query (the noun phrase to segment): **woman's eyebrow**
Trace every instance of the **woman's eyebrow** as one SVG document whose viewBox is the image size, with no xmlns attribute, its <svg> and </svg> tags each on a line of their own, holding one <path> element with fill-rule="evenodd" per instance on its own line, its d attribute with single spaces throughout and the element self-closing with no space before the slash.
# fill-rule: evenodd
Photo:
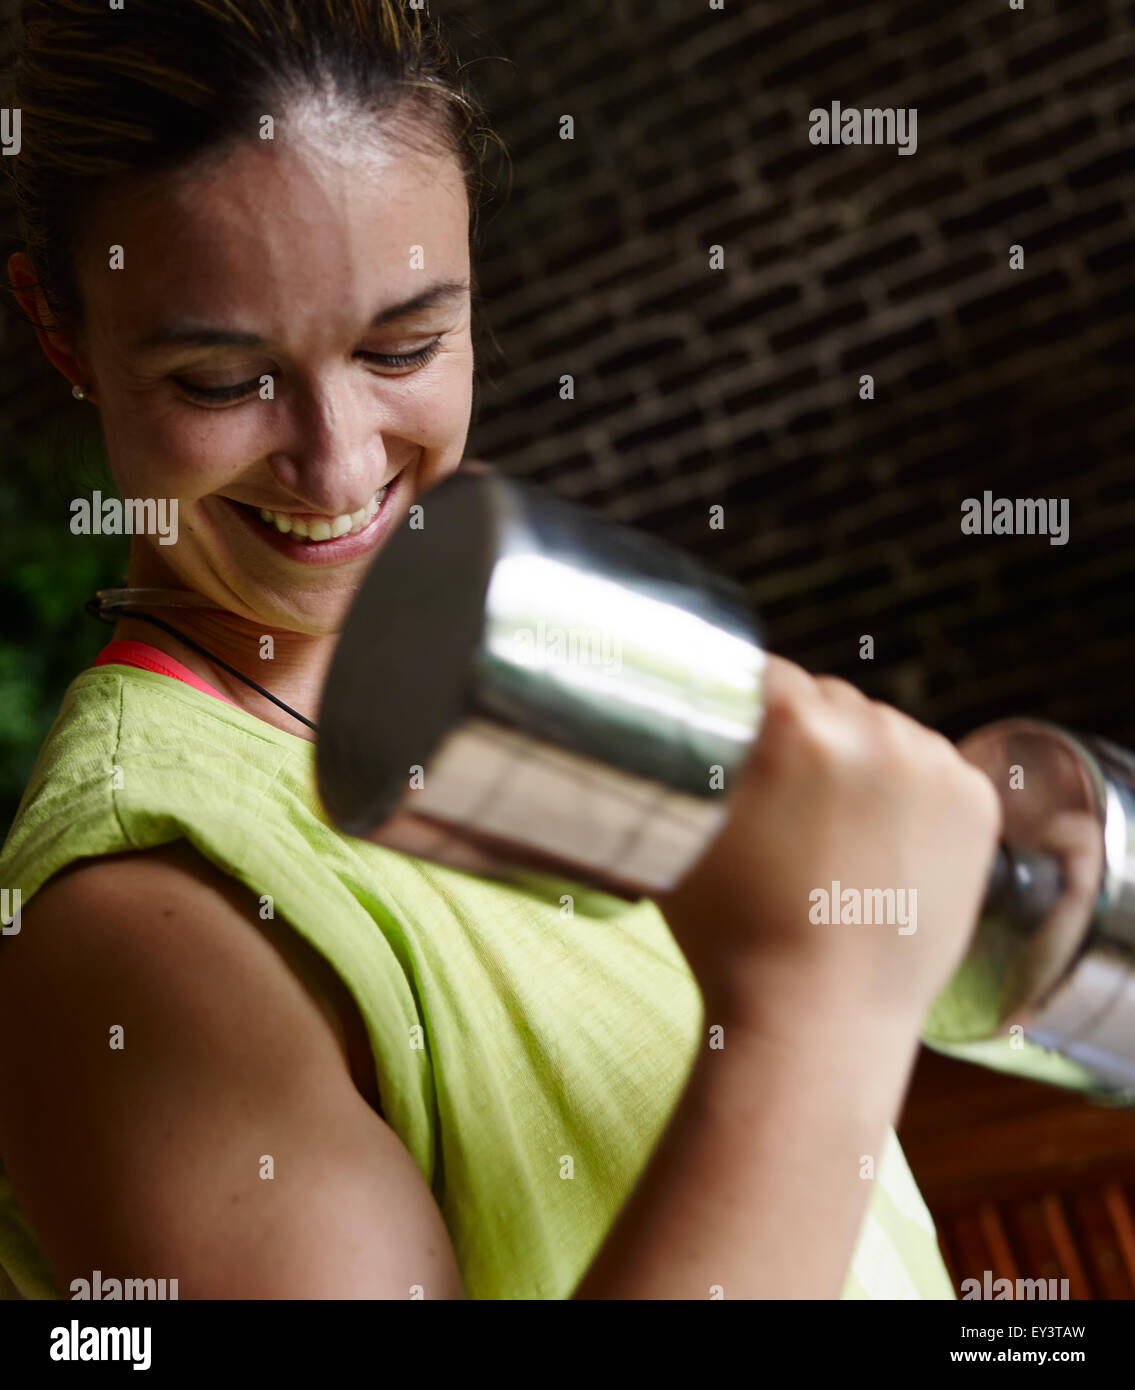
<svg viewBox="0 0 1135 1390">
<path fill-rule="evenodd" d="M 133 351 L 143 352 L 170 346 L 215 347 L 219 346 L 262 347 L 265 340 L 255 334 L 231 330 L 216 329 L 184 321 L 168 322 L 133 344 Z M 470 281 L 437 281 L 414 296 L 379 311 L 368 325 L 372 329 L 400 320 L 420 311 L 436 307 L 463 297 L 470 289 Z"/>
</svg>

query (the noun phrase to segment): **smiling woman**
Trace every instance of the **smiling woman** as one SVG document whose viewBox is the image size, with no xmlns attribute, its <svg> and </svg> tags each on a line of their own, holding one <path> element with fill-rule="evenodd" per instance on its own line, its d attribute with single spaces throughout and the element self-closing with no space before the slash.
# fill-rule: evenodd
<svg viewBox="0 0 1135 1390">
<path fill-rule="evenodd" d="M 35 270 L 35 253 L 12 257 L 10 275 L 51 359 L 97 404 L 117 484 L 131 494 L 177 498 L 185 536 L 175 556 L 162 556 L 143 542 L 131 553 L 131 583 L 144 588 L 188 587 L 213 600 L 223 616 L 208 635 L 227 660 L 241 657 L 251 631 L 279 632 L 281 685 L 310 704 L 316 694 L 289 652 L 335 632 L 367 555 L 419 494 L 459 466 L 473 399 L 468 196 L 458 159 L 402 145 L 393 116 L 365 139 L 342 137 L 346 118 L 288 89 L 285 68 L 254 108 L 275 110 L 274 139 L 232 136 L 170 172 L 122 177 L 101 187 L 88 217 L 76 275 L 81 314 L 61 318 L 63 296 Z M 381 496 L 368 530 L 326 545 L 339 518 L 368 512 Z M 260 525 L 261 510 L 293 520 L 289 533 L 325 542 L 318 550 Z M 118 636 L 135 635 L 127 618 Z M 175 652 L 193 666 L 197 655 Z"/>
<path fill-rule="evenodd" d="M 323 682 L 346 613 L 374 551 L 412 506 L 462 463 L 473 399 L 471 246 L 489 137 L 441 36 L 419 10 L 397 0 L 26 0 L 14 104 L 22 110 L 22 149 L 0 164 L 13 177 L 26 247 L 7 266 L 14 292 L 50 361 L 96 408 L 122 497 L 166 500 L 178 517 L 176 544 L 131 534 L 130 588 L 178 609 L 180 628 L 123 616 L 95 666 L 70 685 L 0 855 L 0 885 L 22 894 L 22 927 L 0 949 L 0 1267 L 21 1296 L 59 1298 L 74 1280 L 176 1280 L 182 1298 L 952 1297 L 933 1230 L 890 1129 L 931 980 L 911 990 L 850 947 L 833 965 L 795 923 L 801 882 L 830 882 L 848 865 L 809 859 L 813 843 L 852 843 L 848 882 L 877 845 L 933 843 L 927 823 L 959 822 L 955 863 L 942 851 L 936 902 L 945 921 L 974 914 L 993 794 L 943 741 L 781 665 L 768 721 L 797 734 L 797 769 L 761 773 L 809 789 L 788 820 L 737 832 L 672 913 L 683 924 L 683 950 L 660 910 L 537 875 L 525 889 L 457 872 L 335 832 L 317 797 L 312 738 Z M 771 947 L 749 975 L 752 875 L 758 841 L 765 848 Z M 952 935 L 919 931 L 900 963 L 934 949 L 945 972 Z M 708 994 L 729 1048 L 700 1047 Z M 899 790 L 863 815 L 862 779 Z"/>
</svg>

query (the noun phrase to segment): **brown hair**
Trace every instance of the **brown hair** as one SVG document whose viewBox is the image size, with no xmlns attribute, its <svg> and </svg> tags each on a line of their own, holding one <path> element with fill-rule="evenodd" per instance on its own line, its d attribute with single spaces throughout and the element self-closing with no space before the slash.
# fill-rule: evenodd
<svg viewBox="0 0 1135 1390">
<path fill-rule="evenodd" d="M 76 270 L 83 221 L 110 179 L 174 170 L 233 140 L 257 137 L 264 114 L 278 115 L 307 95 L 332 96 L 373 122 L 405 129 L 417 117 L 416 133 L 459 158 L 471 208 L 470 241 L 474 242 L 486 183 L 485 160 L 490 143 L 504 149 L 464 81 L 456 57 L 436 23 L 403 0 L 127 0 L 119 11 L 103 0 L 23 0 L 23 32 L 12 73 L 11 106 L 21 111 L 21 153 L 0 163 L 13 185 L 20 230 L 46 300 L 61 327 L 81 328 L 82 306 Z"/>
</svg>

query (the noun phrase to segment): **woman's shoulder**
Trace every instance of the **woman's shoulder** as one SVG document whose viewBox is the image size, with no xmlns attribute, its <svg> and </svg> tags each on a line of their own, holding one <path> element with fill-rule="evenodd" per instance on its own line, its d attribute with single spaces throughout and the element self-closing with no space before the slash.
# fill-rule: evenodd
<svg viewBox="0 0 1135 1390">
<path fill-rule="evenodd" d="M 241 747 L 246 763 L 261 757 L 274 764 L 285 750 L 303 753 L 306 743 L 180 681 L 151 670 L 110 664 L 85 668 L 70 683 L 37 756 L 28 789 L 36 797 L 48 781 L 58 788 L 67 783 L 67 796 L 79 795 L 85 787 L 114 790 L 126 787 L 121 767 L 128 760 L 133 771 L 158 774 L 173 769 L 180 781 L 193 776 L 195 768 L 230 762 L 234 747 Z"/>
<path fill-rule="evenodd" d="M 34 953 L 46 962 L 67 960 L 81 953 L 86 959 L 85 976 L 96 982 L 103 969 L 117 970 L 138 945 L 138 966 L 164 970 L 163 955 L 181 953 L 191 938 L 196 938 L 195 952 L 207 953 L 212 932 L 230 933 L 238 919 L 252 920 L 256 914 L 238 898 L 243 890 L 197 853 L 187 841 L 181 840 L 143 849 L 103 855 L 76 857 L 50 876 L 22 911 L 21 930 L 5 962 L 30 962 Z"/>
<path fill-rule="evenodd" d="M 359 1075 L 357 1044 L 343 986 L 332 968 L 296 933 L 263 921 L 256 896 L 197 852 L 187 841 L 180 840 L 147 849 L 73 861 L 46 882 L 24 913 L 17 939 L 6 942 L 4 969 L 0 973 L 0 996 L 32 1018 L 49 1019 L 53 1008 L 65 1007 L 72 1016 L 88 1007 L 68 994 L 78 990 L 86 1001 L 115 998 L 140 1006 L 141 1001 L 162 999 L 173 1012 L 209 1013 L 202 1001 L 221 971 L 241 981 L 247 998 L 264 1001 L 267 991 L 279 995 L 301 985 L 329 1029 L 357 1083 L 365 1080 L 373 1093 L 374 1069 Z M 365 1096 L 377 1109 L 377 1093 Z"/>
<path fill-rule="evenodd" d="M 270 819 L 273 805 L 291 799 L 311 800 L 310 744 L 292 737 L 175 680 L 150 671 L 109 665 L 86 669 L 68 687 L 55 720 L 41 748 L 0 855 L 0 878 L 22 887 L 26 898 L 47 878 L 75 859 L 147 848 L 199 829 L 224 843 L 243 819 Z"/>
</svg>

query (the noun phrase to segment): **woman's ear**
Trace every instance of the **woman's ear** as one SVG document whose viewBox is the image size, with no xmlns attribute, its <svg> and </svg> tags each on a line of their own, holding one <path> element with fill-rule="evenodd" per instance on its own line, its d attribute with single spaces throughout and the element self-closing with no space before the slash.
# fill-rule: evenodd
<svg viewBox="0 0 1135 1390">
<path fill-rule="evenodd" d="M 10 257 L 7 264 L 8 276 L 16 297 L 28 320 L 34 327 L 44 353 L 52 363 L 71 383 L 85 388 L 89 384 L 83 366 L 79 361 L 70 338 L 58 328 L 39 283 L 34 266 L 25 252 L 17 252 Z"/>
</svg>

